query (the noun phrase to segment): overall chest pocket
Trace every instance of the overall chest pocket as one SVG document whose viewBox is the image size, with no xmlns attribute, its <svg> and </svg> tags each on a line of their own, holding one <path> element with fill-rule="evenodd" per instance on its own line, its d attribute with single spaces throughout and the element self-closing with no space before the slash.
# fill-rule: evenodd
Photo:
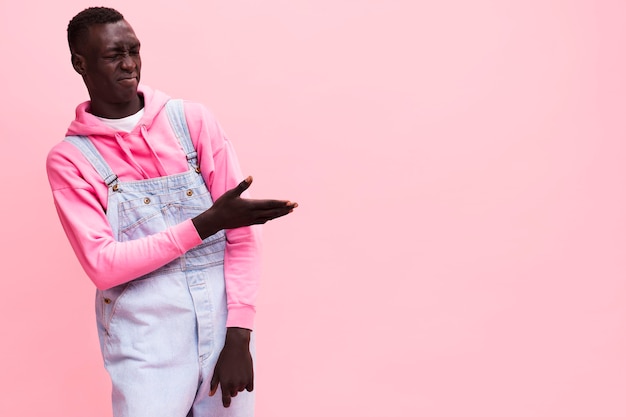
<svg viewBox="0 0 626 417">
<path fill-rule="evenodd" d="M 209 192 L 203 186 L 185 189 L 165 195 L 160 195 L 153 193 L 148 193 L 133 196 L 119 205 L 119 220 L 118 241 L 127 241 L 141 238 L 164 231 L 168 228 L 195 217 L 212 206 L 213 202 Z M 183 258 L 185 267 L 201 267 L 222 265 L 226 240 L 225 234 L 223 230 L 205 239 L 202 243 L 186 253 Z"/>
<path fill-rule="evenodd" d="M 118 237 L 118 241 L 126 241 L 138 239 L 157 233 L 164 231 L 169 227 L 176 224 L 173 215 L 173 210 L 169 202 L 163 201 L 162 197 L 154 194 L 147 193 L 127 200 L 120 204 L 118 216 L 119 220 Z"/>
</svg>

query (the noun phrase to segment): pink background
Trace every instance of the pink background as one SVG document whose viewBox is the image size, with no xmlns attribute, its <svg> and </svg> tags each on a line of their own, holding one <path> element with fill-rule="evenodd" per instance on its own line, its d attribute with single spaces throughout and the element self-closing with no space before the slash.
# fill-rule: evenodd
<svg viewBox="0 0 626 417">
<path fill-rule="evenodd" d="M 296 199 L 301 205 L 295 214 L 265 227 L 264 283 L 258 309 L 258 417 L 359 416 L 495 417 L 626 416 L 626 126 L 625 2 L 592 0 L 442 1 L 309 0 L 109 1 L 127 16 L 142 42 L 143 82 L 177 96 L 203 102 L 215 112 L 237 148 L 245 173 L 255 175 L 254 196 Z M 70 17 L 90 4 L 82 1 L 0 1 L 2 183 L 1 352 L 2 416 L 109 417 L 109 381 L 102 367 L 94 324 L 93 287 L 77 264 L 56 217 L 44 170 L 46 152 L 62 138 L 77 103 L 88 98 L 82 82 L 71 66 L 64 33 Z"/>
</svg>

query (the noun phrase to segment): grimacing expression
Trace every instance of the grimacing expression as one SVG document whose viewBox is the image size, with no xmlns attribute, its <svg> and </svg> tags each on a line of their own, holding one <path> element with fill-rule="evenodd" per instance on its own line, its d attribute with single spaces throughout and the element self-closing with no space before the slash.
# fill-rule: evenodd
<svg viewBox="0 0 626 417">
<path fill-rule="evenodd" d="M 140 78 L 141 64 L 140 51 L 140 43 L 131 26 L 124 19 L 113 23 L 97 24 L 89 27 L 89 33 L 76 49 L 72 62 L 75 69 L 82 76 L 93 102 L 105 103 L 113 106 L 127 103 L 137 97 L 137 89 Z"/>
</svg>

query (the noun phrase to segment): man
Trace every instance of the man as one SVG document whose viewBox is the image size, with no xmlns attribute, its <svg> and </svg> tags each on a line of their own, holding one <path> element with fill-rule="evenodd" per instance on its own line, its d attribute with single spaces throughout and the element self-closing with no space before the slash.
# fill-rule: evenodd
<svg viewBox="0 0 626 417">
<path fill-rule="evenodd" d="M 257 227 L 249 227 L 290 213 L 298 204 L 280 200 L 253 200 L 239 197 L 252 184 L 251 176 L 243 180 L 232 147 L 212 115 L 199 104 L 171 100 L 164 94 L 139 84 L 141 66 L 140 43 L 131 26 L 117 10 L 100 7 L 86 9 L 75 16 L 68 25 L 68 40 L 73 68 L 82 76 L 91 100 L 79 105 L 65 140 L 52 148 L 47 161 L 48 175 L 60 220 L 81 264 L 98 289 L 96 299 L 98 330 L 104 362 L 112 380 L 114 416 L 121 417 L 249 416 L 253 414 L 252 330 L 259 271 L 259 239 Z"/>
</svg>

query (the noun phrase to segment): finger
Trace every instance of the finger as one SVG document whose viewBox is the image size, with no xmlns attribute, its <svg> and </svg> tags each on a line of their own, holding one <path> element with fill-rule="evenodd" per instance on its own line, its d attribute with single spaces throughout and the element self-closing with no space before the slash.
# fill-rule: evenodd
<svg viewBox="0 0 626 417">
<path fill-rule="evenodd" d="M 270 210 L 266 210 L 258 214 L 258 218 L 262 223 L 284 216 L 293 212 L 293 208 L 287 207 L 283 208 Z"/>
<path fill-rule="evenodd" d="M 249 392 L 253 391 L 254 387 L 254 369 L 252 366 L 251 371 L 251 373 L 249 382 L 245 387 L 248 392 Z"/>
<path fill-rule="evenodd" d="M 222 402 L 224 407 L 227 408 L 230 406 L 231 402 L 231 398 L 229 394 L 224 390 L 222 390 Z"/>
<path fill-rule="evenodd" d="M 244 199 L 253 209 L 258 210 L 265 210 L 285 208 L 287 207 L 291 208 L 295 208 L 299 205 L 297 203 L 285 200 L 261 199 Z"/>
<path fill-rule="evenodd" d="M 216 372 L 215 374 L 215 371 L 212 377 L 210 385 L 210 389 L 209 396 L 213 396 L 216 392 L 218 387 L 219 379 Z"/>
<path fill-rule="evenodd" d="M 248 176 L 248 177 L 238 184 L 233 190 L 234 194 L 238 196 L 239 196 L 247 189 L 248 189 L 251 184 L 253 180 L 251 176 Z"/>
</svg>

